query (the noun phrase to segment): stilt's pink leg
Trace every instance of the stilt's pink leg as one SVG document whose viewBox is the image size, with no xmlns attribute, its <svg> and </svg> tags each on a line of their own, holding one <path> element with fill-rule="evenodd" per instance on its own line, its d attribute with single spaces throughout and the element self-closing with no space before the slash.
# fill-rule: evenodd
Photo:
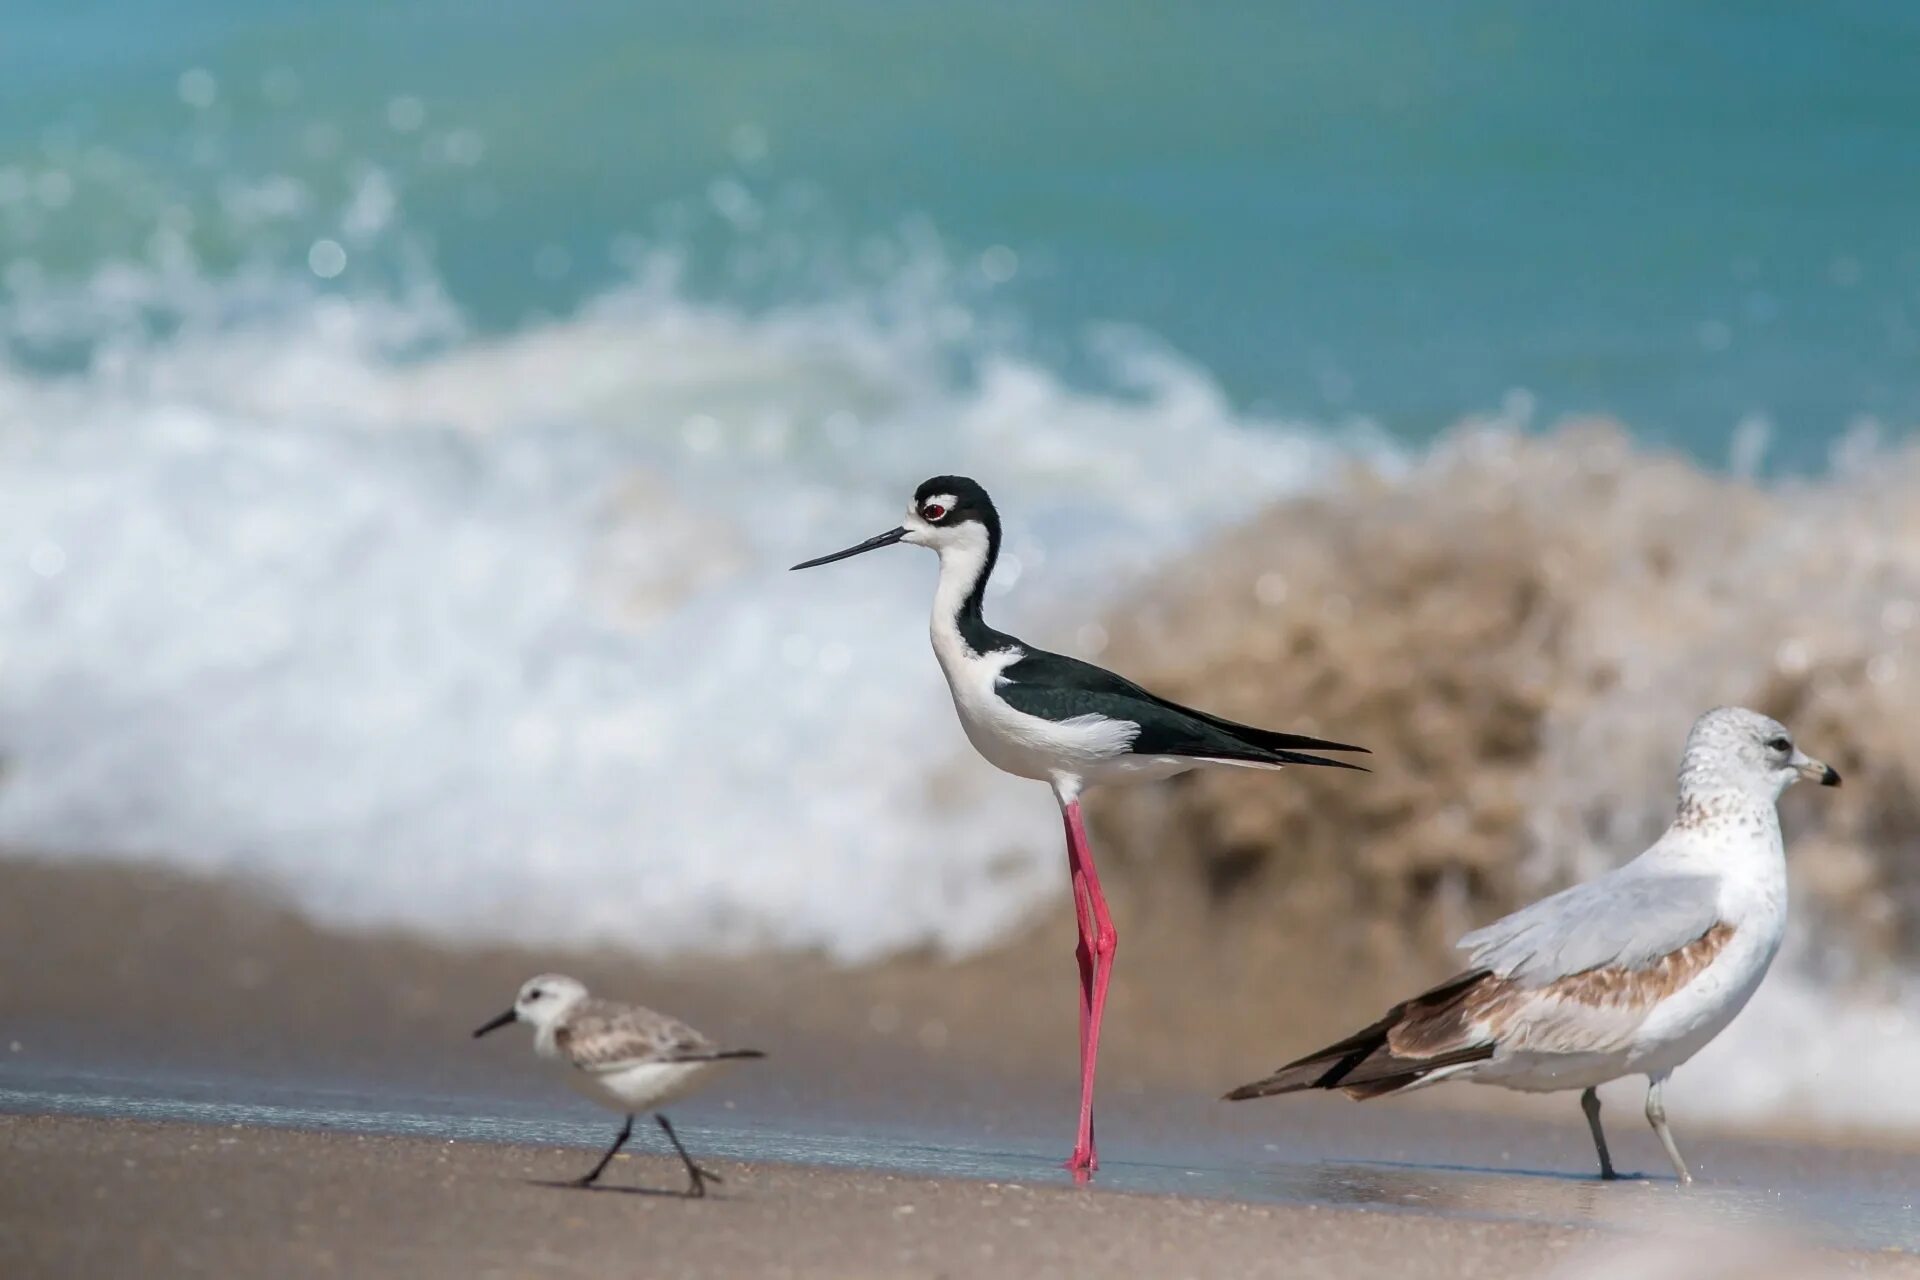
<svg viewBox="0 0 1920 1280">
<path fill-rule="evenodd" d="M 1097 1045 L 1093 1028 L 1093 995 L 1095 972 L 1094 946 L 1095 929 L 1084 871 L 1075 881 L 1076 912 L 1078 919 L 1080 938 L 1076 951 L 1081 980 L 1080 1013 L 1080 1060 L 1083 1080 L 1091 1080 Z M 1088 1157 L 1087 1169 L 1097 1167 L 1094 1121 L 1089 1113 L 1086 1121 L 1085 1138 Z"/>
<path fill-rule="evenodd" d="M 1066 1167 L 1077 1172 L 1091 1172 L 1099 1167 L 1093 1134 L 1093 1099 L 1100 1035 L 1117 936 L 1111 920 L 1082 823 L 1077 797 L 1063 805 L 1070 853 L 1084 885 L 1087 910 L 1091 917 L 1091 929 L 1082 926 L 1082 946 L 1090 947 L 1093 966 L 1091 989 L 1086 998 L 1086 1028 L 1082 1072 L 1082 1100 L 1076 1145 Z"/>
<path fill-rule="evenodd" d="M 1080 979 L 1078 999 L 1079 1012 L 1078 1035 L 1079 1060 L 1083 1080 L 1089 1069 L 1089 1041 L 1094 975 L 1093 941 L 1094 937 L 1093 915 L 1072 826 L 1067 823 L 1067 840 L 1070 881 L 1077 926 L 1077 941 L 1075 953 Z M 1089 1153 L 1093 1150 L 1093 1131 L 1090 1123 L 1087 1130 L 1087 1146 Z M 1067 1167 L 1083 1172 L 1071 1159 Z"/>
<path fill-rule="evenodd" d="M 1077 925 L 1077 943 L 1075 952 L 1080 978 L 1079 1009 L 1079 1037 L 1078 1044 L 1083 1073 L 1085 1068 L 1094 971 L 1092 950 L 1093 928 L 1091 908 L 1087 898 L 1086 884 L 1070 822 L 1067 826 L 1067 841 L 1070 884 Z"/>
</svg>

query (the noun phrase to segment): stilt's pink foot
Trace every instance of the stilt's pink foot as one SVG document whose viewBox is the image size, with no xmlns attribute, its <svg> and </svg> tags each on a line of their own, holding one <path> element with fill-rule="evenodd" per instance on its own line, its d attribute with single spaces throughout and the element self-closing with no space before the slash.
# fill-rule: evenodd
<svg viewBox="0 0 1920 1280">
<path fill-rule="evenodd" d="M 1077 1180 L 1084 1180 L 1099 1168 L 1097 1153 L 1090 1148 L 1084 1150 L 1076 1148 L 1073 1154 L 1064 1162 L 1062 1167 L 1074 1174 Z"/>
</svg>

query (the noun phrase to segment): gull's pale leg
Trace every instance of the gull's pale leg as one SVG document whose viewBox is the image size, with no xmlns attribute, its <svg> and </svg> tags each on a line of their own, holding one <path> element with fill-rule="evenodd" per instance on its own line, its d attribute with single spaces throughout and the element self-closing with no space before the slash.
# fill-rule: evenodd
<svg viewBox="0 0 1920 1280">
<path fill-rule="evenodd" d="M 1581 1106 L 1588 1122 L 1601 1167 L 1600 1177 L 1604 1180 L 1612 1180 L 1618 1176 L 1611 1162 L 1601 1122 L 1601 1102 L 1595 1088 L 1589 1086 L 1581 1095 Z"/>
<path fill-rule="evenodd" d="M 1662 1097 L 1663 1086 L 1666 1076 L 1650 1076 L 1646 1107 L 1646 1115 L 1649 1123 L 1659 1138 L 1676 1172 L 1679 1182 L 1683 1185 L 1690 1184 L 1693 1179 L 1680 1153 L 1668 1127 Z"/>
<path fill-rule="evenodd" d="M 1117 937 L 1100 884 L 1076 798 L 1063 804 L 1071 856 L 1077 862 L 1083 879 L 1092 926 L 1090 942 L 1093 964 L 1093 980 L 1087 1008 L 1086 1049 L 1083 1062 L 1081 1110 L 1076 1144 L 1066 1166 L 1077 1173 L 1090 1172 L 1099 1167 L 1093 1136 L 1093 1099 L 1100 1036 Z"/>
</svg>

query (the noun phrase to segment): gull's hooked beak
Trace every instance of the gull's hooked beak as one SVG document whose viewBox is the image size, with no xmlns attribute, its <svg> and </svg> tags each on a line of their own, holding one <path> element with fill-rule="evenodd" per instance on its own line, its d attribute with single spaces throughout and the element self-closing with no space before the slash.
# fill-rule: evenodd
<svg viewBox="0 0 1920 1280">
<path fill-rule="evenodd" d="M 1839 787 L 1842 780 L 1838 772 L 1830 766 L 1801 752 L 1796 751 L 1791 765 L 1801 777 L 1827 787 Z"/>
<path fill-rule="evenodd" d="M 517 1020 L 517 1015 L 514 1009 L 510 1009 L 477 1028 L 472 1034 L 474 1038 L 478 1038 L 502 1027 L 511 1024 Z"/>
<path fill-rule="evenodd" d="M 908 529 L 902 526 L 881 534 L 841 551 L 791 566 L 790 571 L 814 567 L 843 559 L 898 542 L 907 536 Z"/>
</svg>

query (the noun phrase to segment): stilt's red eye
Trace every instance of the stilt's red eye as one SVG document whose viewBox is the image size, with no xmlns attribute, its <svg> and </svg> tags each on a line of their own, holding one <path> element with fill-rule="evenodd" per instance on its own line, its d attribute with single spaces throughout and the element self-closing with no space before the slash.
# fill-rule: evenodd
<svg viewBox="0 0 1920 1280">
<path fill-rule="evenodd" d="M 939 521 L 947 512 L 947 508 L 937 503 L 930 503 L 922 509 L 922 516 L 929 521 Z"/>
</svg>

